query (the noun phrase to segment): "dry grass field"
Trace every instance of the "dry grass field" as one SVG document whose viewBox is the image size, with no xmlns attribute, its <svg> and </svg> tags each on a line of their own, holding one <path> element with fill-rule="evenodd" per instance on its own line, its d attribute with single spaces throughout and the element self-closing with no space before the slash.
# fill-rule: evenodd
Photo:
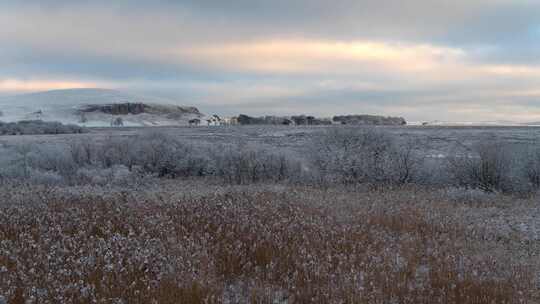
<svg viewBox="0 0 540 304">
<path fill-rule="evenodd" d="M 279 185 L 228 186 L 199 180 L 195 181 L 166 181 L 139 189 L 117 189 L 94 187 L 53 188 L 38 186 L 4 185 L 0 192 L 0 293 L 10 303 L 535 303 L 538 299 L 538 226 L 534 226 L 540 208 L 533 201 L 459 190 L 428 190 L 411 187 L 383 190 L 371 187 L 339 188 L 320 190 L 310 187 L 295 187 Z"/>
</svg>

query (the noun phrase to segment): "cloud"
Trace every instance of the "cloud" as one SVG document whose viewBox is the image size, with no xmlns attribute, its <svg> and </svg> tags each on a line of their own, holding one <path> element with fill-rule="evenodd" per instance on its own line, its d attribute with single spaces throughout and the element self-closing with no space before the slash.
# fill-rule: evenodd
<svg viewBox="0 0 540 304">
<path fill-rule="evenodd" d="M 78 82 L 66 80 L 32 80 L 10 79 L 0 79 L 0 92 L 5 93 L 42 91 L 43 90 L 63 89 L 82 88 L 94 88 L 99 86 L 103 87 L 105 85 L 92 82 Z"/>
<path fill-rule="evenodd" d="M 0 5 L 0 91 L 27 91 L 78 87 L 105 86 L 165 95 L 185 104 L 198 104 L 228 111 L 233 108 L 252 113 L 310 111 L 317 113 L 371 112 L 408 115 L 413 119 L 489 119 L 506 115 L 526 119 L 540 115 L 534 101 L 540 90 L 540 2 L 532 0 L 436 0 L 432 1 L 362 0 L 246 0 L 212 1 L 208 0 L 156 1 L 131 0 L 105 1 L 30 0 L 24 1 L 4 0 Z"/>
<path fill-rule="evenodd" d="M 189 58 L 191 62 L 196 62 L 200 64 L 232 70 L 263 72 L 292 73 L 319 73 L 323 72 L 338 73 L 354 73 L 353 69 L 363 65 L 370 67 L 381 67 L 398 71 L 410 71 L 414 72 L 432 69 L 442 62 L 456 60 L 464 54 L 462 50 L 421 44 L 419 45 L 406 45 L 367 41 L 351 42 L 304 40 L 270 40 L 264 41 L 215 45 L 210 45 L 179 50 L 176 55 L 182 58 Z"/>
</svg>

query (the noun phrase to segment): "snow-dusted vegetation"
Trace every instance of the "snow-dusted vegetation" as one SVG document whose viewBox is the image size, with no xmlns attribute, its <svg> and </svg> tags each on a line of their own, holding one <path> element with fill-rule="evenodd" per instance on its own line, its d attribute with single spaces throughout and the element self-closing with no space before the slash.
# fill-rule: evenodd
<svg viewBox="0 0 540 304">
<path fill-rule="evenodd" d="M 135 131 L 127 136 L 115 136 L 114 132 L 104 137 L 87 134 L 81 137 L 70 137 L 68 141 L 60 139 L 52 144 L 38 140 L 14 141 L 3 148 L 0 164 L 0 180 L 14 180 L 48 184 L 127 183 L 141 179 L 154 178 L 207 178 L 231 184 L 245 184 L 271 182 L 319 186 L 367 184 L 381 186 L 417 185 L 435 187 L 455 187 L 513 194 L 528 194 L 536 192 L 540 186 L 540 146 L 534 142 L 512 143 L 493 137 L 483 136 L 467 145 L 460 143 L 448 143 L 447 154 L 437 158 L 431 155 L 429 138 L 396 134 L 392 129 L 347 127 L 335 127 L 310 129 L 310 133 L 278 133 L 288 129 L 276 128 L 274 133 L 266 134 L 258 129 L 248 129 L 239 134 L 223 134 L 190 135 L 188 139 L 179 137 L 177 132 L 183 129 Z M 295 136 L 303 139 L 299 143 L 286 143 Z M 237 127 L 234 132 L 243 128 Z"/>
<path fill-rule="evenodd" d="M 165 185 L 139 190 L 126 191 L 96 188 L 84 188 L 73 191 L 30 186 L 22 187 L 3 186 L 1 193 L 0 226 L 0 292 L 12 303 L 208 303 L 393 303 L 531 303 L 536 288 L 531 253 L 538 246 L 521 243 L 522 239 L 485 225 L 493 222 L 488 213 L 471 203 L 457 207 L 447 194 L 409 189 L 381 191 L 360 190 L 316 190 L 312 188 L 255 186 L 229 189 L 211 184 L 191 182 L 187 184 Z M 506 212 L 513 206 L 505 197 L 495 196 L 489 207 Z M 527 269 L 522 263 L 531 263 Z"/>
<path fill-rule="evenodd" d="M 130 138 L 108 138 L 103 142 L 95 142 L 75 139 L 65 145 L 27 144 L 17 145 L 5 152 L 4 161 L 0 169 L 0 180 L 13 180 L 60 185 L 123 183 L 130 183 L 146 178 L 182 178 L 199 177 L 216 178 L 232 184 L 244 184 L 264 182 L 299 181 L 303 170 L 300 162 L 292 159 L 283 153 L 267 151 L 250 147 L 240 147 L 232 145 L 223 145 L 212 147 L 182 143 L 173 137 L 163 134 L 152 132 Z"/>
<path fill-rule="evenodd" d="M 536 191 L 540 185 L 539 153 L 535 144 L 510 144 L 488 136 L 463 145 L 451 145 L 444 157 L 431 158 L 433 144 L 418 136 L 400 134 L 399 129 L 334 127 L 317 128 L 203 128 L 205 136 L 199 128 L 111 131 L 106 135 L 95 133 L 51 137 L 5 136 L 0 142 L 0 297 L 10 303 L 534 303 L 539 299 L 540 267 L 538 260 L 540 228 Z"/>
<path fill-rule="evenodd" d="M 24 120 L 22 121 L 5 123 L 0 121 L 0 135 L 27 135 L 50 134 L 74 134 L 81 133 L 85 132 L 85 129 L 79 126 L 71 124 L 66 125 L 59 122 L 46 122 L 39 120 Z"/>
</svg>

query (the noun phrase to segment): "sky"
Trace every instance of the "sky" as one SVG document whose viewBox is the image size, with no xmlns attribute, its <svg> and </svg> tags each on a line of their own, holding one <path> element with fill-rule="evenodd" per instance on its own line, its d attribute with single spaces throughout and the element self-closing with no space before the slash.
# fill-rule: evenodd
<svg viewBox="0 0 540 304">
<path fill-rule="evenodd" d="M 322 116 L 359 113 L 402 116 L 411 121 L 540 121 L 540 0 L 271 0 L 216 0 L 154 1 L 0 0 L 0 96 L 56 89 L 99 87 L 168 98 L 179 104 L 197 106 L 204 110 L 227 114 L 244 113 L 255 115 L 304 113 Z"/>
</svg>

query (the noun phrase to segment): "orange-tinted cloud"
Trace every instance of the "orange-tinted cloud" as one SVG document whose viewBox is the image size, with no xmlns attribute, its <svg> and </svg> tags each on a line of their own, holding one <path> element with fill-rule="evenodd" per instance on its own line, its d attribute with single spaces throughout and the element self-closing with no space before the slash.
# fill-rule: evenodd
<svg viewBox="0 0 540 304">
<path fill-rule="evenodd" d="M 245 42 L 226 44 L 207 45 L 177 50 L 173 53 L 182 58 L 188 58 L 194 62 L 211 67 L 243 71 L 287 73 L 311 73 L 315 72 L 344 73 L 354 73 L 355 69 L 362 67 L 378 67 L 390 70 L 403 71 L 426 71 L 435 69 L 446 62 L 454 62 L 464 55 L 463 50 L 422 44 L 403 44 L 366 41 L 345 42 L 335 41 L 291 39 L 287 40 L 268 40 L 253 42 Z"/>
<path fill-rule="evenodd" d="M 9 79 L 0 79 L 0 92 L 28 92 L 37 91 L 52 90 L 61 89 L 84 88 L 92 88 L 100 86 L 98 83 L 90 82 L 69 81 L 51 80 L 31 80 Z"/>
</svg>

